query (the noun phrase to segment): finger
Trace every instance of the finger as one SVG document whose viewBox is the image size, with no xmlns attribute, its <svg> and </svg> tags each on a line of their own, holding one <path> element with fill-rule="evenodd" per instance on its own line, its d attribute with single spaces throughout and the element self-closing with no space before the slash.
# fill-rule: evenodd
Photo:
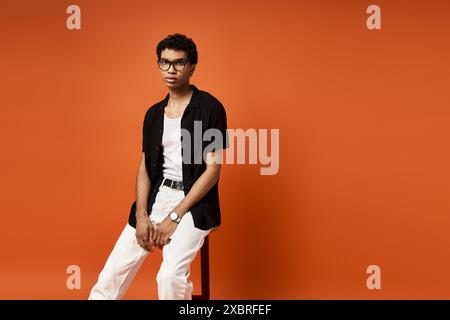
<svg viewBox="0 0 450 320">
<path fill-rule="evenodd" d="M 158 245 L 160 243 L 160 239 L 161 233 L 157 228 L 155 231 L 155 236 L 154 243 Z"/>
<path fill-rule="evenodd" d="M 156 244 L 157 242 L 158 234 L 158 230 L 154 230 L 153 235 L 153 244 Z"/>
<path fill-rule="evenodd" d="M 153 243 L 153 239 L 154 229 L 152 225 L 151 224 L 148 231 L 148 235 L 149 243 Z"/>
<path fill-rule="evenodd" d="M 146 248 L 150 249 L 147 251 L 152 251 L 153 244 L 151 240 L 148 240 L 146 243 Z"/>
<path fill-rule="evenodd" d="M 145 247 L 144 237 L 140 234 L 136 236 L 138 244 L 140 245 L 138 246 Z"/>
<path fill-rule="evenodd" d="M 158 232 L 158 234 L 156 242 L 161 245 L 162 243 L 162 236 L 163 236 L 161 232 Z"/>
<path fill-rule="evenodd" d="M 160 231 L 159 229 L 158 233 L 158 237 L 157 235 L 156 240 L 159 244 L 162 244 L 162 240 L 164 236 L 164 234 L 161 229 Z"/>
<path fill-rule="evenodd" d="M 156 239 L 158 234 L 158 230 L 156 229 L 156 225 L 154 229 L 153 228 L 152 236 L 152 240 L 154 243 Z"/>
</svg>

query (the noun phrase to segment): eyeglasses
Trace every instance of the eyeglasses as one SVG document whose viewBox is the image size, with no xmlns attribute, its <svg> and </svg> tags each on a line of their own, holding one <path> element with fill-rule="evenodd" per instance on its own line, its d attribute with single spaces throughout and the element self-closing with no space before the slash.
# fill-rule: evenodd
<svg viewBox="0 0 450 320">
<path fill-rule="evenodd" d="M 157 61 L 158 63 L 159 68 L 164 71 L 165 71 L 169 70 L 171 65 L 173 65 L 175 70 L 179 71 L 183 71 L 188 61 L 190 60 L 186 59 L 179 59 L 172 61 L 170 61 L 165 59 L 161 59 Z"/>
</svg>

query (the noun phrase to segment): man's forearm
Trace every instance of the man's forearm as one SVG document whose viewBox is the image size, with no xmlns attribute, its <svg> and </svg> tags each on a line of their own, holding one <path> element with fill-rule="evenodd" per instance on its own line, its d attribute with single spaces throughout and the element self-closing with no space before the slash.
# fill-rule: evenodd
<svg viewBox="0 0 450 320">
<path fill-rule="evenodd" d="M 145 160 L 144 157 L 140 164 L 137 175 L 136 180 L 136 187 L 135 191 L 136 195 L 136 218 L 143 217 L 147 217 L 148 197 L 150 191 L 151 185 L 150 181 L 148 177 L 145 165 Z"/>
</svg>

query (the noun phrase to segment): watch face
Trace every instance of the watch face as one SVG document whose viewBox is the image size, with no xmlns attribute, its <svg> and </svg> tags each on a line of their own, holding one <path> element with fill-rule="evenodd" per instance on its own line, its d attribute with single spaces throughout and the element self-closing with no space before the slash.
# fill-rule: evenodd
<svg viewBox="0 0 450 320">
<path fill-rule="evenodd" d="M 170 216 L 171 220 L 175 220 L 179 217 L 178 216 L 175 212 L 172 212 L 171 214 L 170 212 Z"/>
</svg>

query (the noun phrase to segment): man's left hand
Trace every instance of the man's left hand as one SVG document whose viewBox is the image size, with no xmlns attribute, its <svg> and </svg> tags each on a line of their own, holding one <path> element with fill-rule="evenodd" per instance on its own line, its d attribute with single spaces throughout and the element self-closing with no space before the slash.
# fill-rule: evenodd
<svg viewBox="0 0 450 320">
<path fill-rule="evenodd" d="M 156 224 L 156 226 L 154 230 L 152 238 L 154 245 L 161 249 L 168 243 L 169 239 L 176 229 L 178 225 L 179 224 L 175 222 L 170 219 L 168 215 L 158 224 Z"/>
</svg>

